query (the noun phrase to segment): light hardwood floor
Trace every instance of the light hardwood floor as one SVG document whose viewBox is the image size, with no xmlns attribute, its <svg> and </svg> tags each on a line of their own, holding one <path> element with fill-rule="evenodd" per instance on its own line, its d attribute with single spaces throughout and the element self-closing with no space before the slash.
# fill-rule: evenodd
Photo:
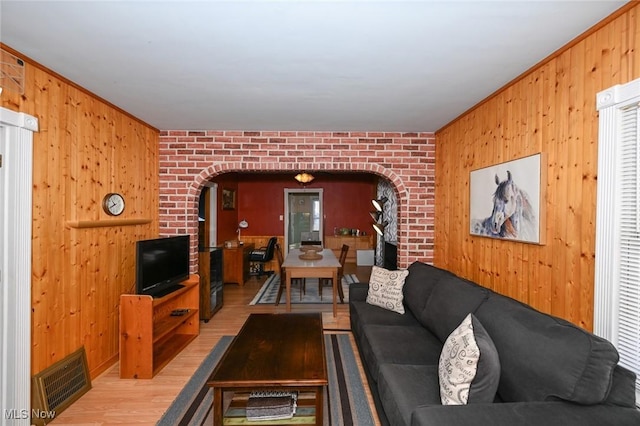
<svg viewBox="0 0 640 426">
<path fill-rule="evenodd" d="M 58 416 L 51 424 L 68 425 L 94 425 L 123 424 L 154 425 L 159 419 L 222 335 L 236 335 L 249 314 L 261 312 L 285 312 L 285 304 L 271 305 L 248 306 L 265 279 L 252 278 L 243 287 L 230 283 L 224 287 L 224 305 L 208 323 L 201 322 L 200 335 L 155 377 L 149 380 L 120 379 L 117 363 L 92 381 L 92 389 Z M 349 330 L 349 312 L 347 304 L 338 304 L 338 314 L 335 319 L 332 314 L 332 304 L 324 305 L 294 305 L 293 312 L 316 311 L 323 312 L 323 324 L 326 331 Z M 371 267 L 357 267 L 353 264 L 345 264 L 345 273 L 356 273 L 360 281 L 368 281 Z M 360 371 L 366 390 L 372 413 L 376 416 L 374 405 L 359 358 L 357 357 Z M 353 350 L 357 350 L 352 338 Z M 376 425 L 380 425 L 376 417 Z"/>
</svg>

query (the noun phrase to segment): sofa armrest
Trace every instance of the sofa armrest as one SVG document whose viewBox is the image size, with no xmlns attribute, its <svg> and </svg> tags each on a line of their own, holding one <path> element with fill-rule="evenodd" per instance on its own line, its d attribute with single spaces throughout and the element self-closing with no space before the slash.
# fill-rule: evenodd
<svg viewBox="0 0 640 426">
<path fill-rule="evenodd" d="M 360 283 L 353 283 L 349 285 L 349 301 L 365 301 L 368 293 L 368 287 L 369 287 L 368 283 L 358 282 Z"/>
<path fill-rule="evenodd" d="M 452 426 L 484 425 L 499 426 L 547 426 L 552 425 L 575 426 L 598 426 L 606 424 L 621 426 L 631 426 L 640 424 L 640 411 L 634 408 L 600 405 L 585 406 L 566 402 L 554 401 L 547 402 L 530 402 L 475 404 L 452 406 L 435 405 L 419 407 L 412 413 L 411 426 L 439 426 L 443 425 Z"/>
</svg>

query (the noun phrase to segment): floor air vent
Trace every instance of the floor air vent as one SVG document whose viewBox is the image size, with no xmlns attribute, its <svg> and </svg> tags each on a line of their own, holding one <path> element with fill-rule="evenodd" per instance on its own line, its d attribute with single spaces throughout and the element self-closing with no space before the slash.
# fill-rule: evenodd
<svg viewBox="0 0 640 426">
<path fill-rule="evenodd" d="M 74 402 L 90 389 L 91 385 L 84 347 L 81 348 L 37 374 L 32 378 L 32 424 L 40 426 L 46 424 Z"/>
</svg>

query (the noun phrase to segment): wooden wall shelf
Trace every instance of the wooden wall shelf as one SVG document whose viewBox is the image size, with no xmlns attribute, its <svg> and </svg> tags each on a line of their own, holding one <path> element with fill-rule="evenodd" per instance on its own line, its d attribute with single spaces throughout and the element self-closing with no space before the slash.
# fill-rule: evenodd
<svg viewBox="0 0 640 426">
<path fill-rule="evenodd" d="M 192 341 L 199 333 L 199 275 L 191 275 L 188 280 L 182 283 L 185 287 L 159 298 L 153 298 L 147 295 L 126 294 L 120 295 L 120 378 L 127 378 L 150 379 L 156 374 Z M 180 316 L 170 316 L 171 312 L 176 309 L 190 309 L 187 314 Z"/>
<path fill-rule="evenodd" d="M 144 224 L 151 223 L 152 220 L 147 218 L 142 218 L 138 219 L 119 219 L 97 220 L 90 220 L 68 221 L 66 222 L 67 226 L 74 228 L 95 228 L 100 227 L 123 226 L 127 226 Z"/>
</svg>

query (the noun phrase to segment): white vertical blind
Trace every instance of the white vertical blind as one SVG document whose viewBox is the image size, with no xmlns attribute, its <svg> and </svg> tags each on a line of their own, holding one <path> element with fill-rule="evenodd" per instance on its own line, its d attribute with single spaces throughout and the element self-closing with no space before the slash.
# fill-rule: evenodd
<svg viewBox="0 0 640 426">
<path fill-rule="evenodd" d="M 640 79 L 624 85 L 619 85 L 598 94 L 598 108 L 600 112 L 597 219 L 594 331 L 613 342 L 620 355 L 620 364 L 636 373 L 636 401 L 640 404 L 640 128 L 640 108 L 637 103 L 640 98 Z"/>
<path fill-rule="evenodd" d="M 0 107 L 0 125 L 4 153 L 2 163 L 4 177 L 0 207 L 3 211 L 0 227 L 0 242 L 3 246 L 0 287 L 0 315 L 3 315 L 0 333 L 0 408 L 14 411 L 0 413 L 0 426 L 19 426 L 32 424 L 29 419 L 31 391 L 30 387 L 31 309 L 31 253 L 33 142 L 33 132 L 37 130 L 38 123 L 35 117 Z"/>
<path fill-rule="evenodd" d="M 638 192 L 639 163 L 638 159 L 639 145 L 638 117 L 640 112 L 637 105 L 633 105 L 622 110 L 620 116 L 620 143 L 619 174 L 620 186 L 619 209 L 620 221 L 619 231 L 620 235 L 619 244 L 619 285 L 618 296 L 619 300 L 618 321 L 618 349 L 622 365 L 633 370 L 640 377 L 640 243 L 638 203 L 640 199 Z M 636 381 L 636 389 L 640 392 L 640 381 Z"/>
</svg>

